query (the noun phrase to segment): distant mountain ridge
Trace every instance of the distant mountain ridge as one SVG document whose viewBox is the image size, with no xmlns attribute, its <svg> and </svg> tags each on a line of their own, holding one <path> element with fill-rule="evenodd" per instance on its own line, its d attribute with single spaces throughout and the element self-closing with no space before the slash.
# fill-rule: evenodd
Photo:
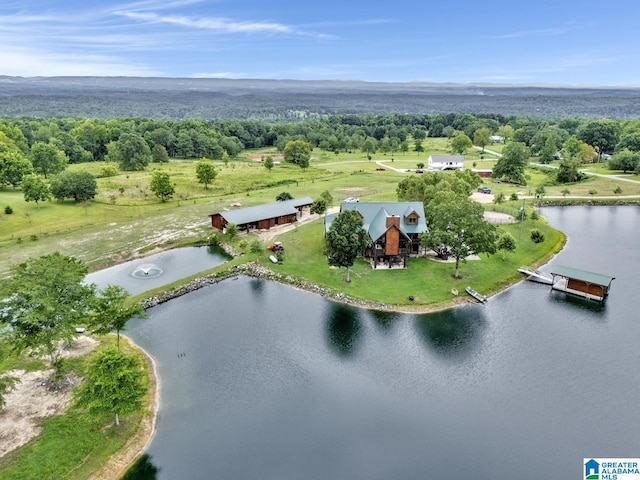
<svg viewBox="0 0 640 480">
<path fill-rule="evenodd" d="M 203 118 L 224 118 L 282 120 L 333 114 L 383 114 L 400 113 L 423 114 L 468 112 L 507 115 L 546 117 L 574 116 L 627 118 L 640 116 L 640 89 L 636 87 L 588 87 L 570 86 L 436 83 L 422 82 L 395 83 L 331 80 L 298 80 L 132 77 L 22 77 L 0 76 L 0 116 L 108 117 Z"/>
</svg>

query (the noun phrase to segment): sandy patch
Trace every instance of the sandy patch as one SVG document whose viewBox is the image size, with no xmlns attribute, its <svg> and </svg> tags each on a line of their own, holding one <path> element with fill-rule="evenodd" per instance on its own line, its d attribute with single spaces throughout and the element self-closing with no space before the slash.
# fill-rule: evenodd
<svg viewBox="0 0 640 480">
<path fill-rule="evenodd" d="M 79 380 L 76 376 L 70 376 L 65 379 L 60 389 L 52 389 L 49 380 L 54 370 L 45 370 L 29 372 L 22 370 L 12 370 L 6 374 L 20 379 L 14 389 L 5 396 L 6 405 L 0 416 L 0 457 L 28 442 L 41 433 L 40 423 L 43 418 L 48 416 L 63 413 L 68 407 L 71 400 L 71 389 Z M 62 357 L 75 357 L 84 355 L 95 348 L 99 342 L 89 337 L 79 336 L 72 345 L 62 351 Z"/>
</svg>

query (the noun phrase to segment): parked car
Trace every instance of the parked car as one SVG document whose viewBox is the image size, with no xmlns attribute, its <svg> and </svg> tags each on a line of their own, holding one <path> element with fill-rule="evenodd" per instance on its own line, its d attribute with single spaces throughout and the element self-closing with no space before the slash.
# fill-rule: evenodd
<svg viewBox="0 0 640 480">
<path fill-rule="evenodd" d="M 343 202 L 348 203 L 355 203 L 359 202 L 359 198 L 353 197 L 349 197 L 345 199 L 344 198 Z"/>
<path fill-rule="evenodd" d="M 381 167 L 377 167 L 376 170 L 377 171 L 385 171 L 385 168 Z"/>
<path fill-rule="evenodd" d="M 482 185 L 478 187 L 477 191 L 481 193 L 489 194 L 491 193 L 491 189 L 490 188 L 483 185 Z"/>
<path fill-rule="evenodd" d="M 422 169 L 417 169 L 416 168 L 415 173 L 420 174 L 424 173 L 424 170 Z"/>
</svg>

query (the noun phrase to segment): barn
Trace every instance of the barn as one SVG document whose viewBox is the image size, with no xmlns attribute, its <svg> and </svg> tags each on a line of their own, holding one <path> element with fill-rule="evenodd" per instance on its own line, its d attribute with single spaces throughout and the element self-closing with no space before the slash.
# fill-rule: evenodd
<svg viewBox="0 0 640 480">
<path fill-rule="evenodd" d="M 236 225 L 240 231 L 262 230 L 271 228 L 275 226 L 287 224 L 297 221 L 305 208 L 310 208 L 314 201 L 309 197 L 300 198 L 261 205 L 224 211 L 209 215 L 212 227 L 224 232 L 227 224 L 232 223 Z"/>
</svg>

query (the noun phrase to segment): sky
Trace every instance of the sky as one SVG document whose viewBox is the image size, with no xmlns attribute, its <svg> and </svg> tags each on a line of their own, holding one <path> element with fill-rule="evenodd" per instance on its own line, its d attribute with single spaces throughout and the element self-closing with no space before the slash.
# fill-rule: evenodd
<svg viewBox="0 0 640 480">
<path fill-rule="evenodd" d="M 116 0 L 0 0 L 0 76 L 117 76 L 326 80 L 361 80 L 375 82 L 435 82 L 521 84 L 640 86 L 640 3 L 635 0 L 538 0 L 534 2 L 463 0 L 454 1 L 440 0 L 321 0 L 146 0 L 123 2 Z"/>
</svg>

